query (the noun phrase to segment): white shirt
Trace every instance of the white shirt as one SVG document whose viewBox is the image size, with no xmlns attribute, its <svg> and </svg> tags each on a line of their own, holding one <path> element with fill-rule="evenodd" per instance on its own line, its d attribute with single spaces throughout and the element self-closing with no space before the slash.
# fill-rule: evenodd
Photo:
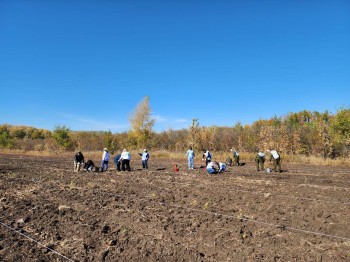
<svg viewBox="0 0 350 262">
<path fill-rule="evenodd" d="M 144 160 L 148 160 L 149 156 L 149 153 L 147 152 L 143 152 L 142 154 L 142 158 L 141 158 L 144 162 Z"/>
<path fill-rule="evenodd" d="M 206 158 L 210 157 L 211 159 L 211 154 L 208 150 L 204 153 L 203 154 L 205 157 Z"/>
<path fill-rule="evenodd" d="M 103 152 L 102 161 L 109 161 L 109 156 L 110 156 L 109 152 L 105 151 Z"/>
<path fill-rule="evenodd" d="M 276 150 L 274 150 L 270 151 L 270 152 L 274 159 L 276 159 L 280 157 Z"/>
<path fill-rule="evenodd" d="M 214 168 L 215 170 L 216 164 L 215 162 L 209 162 L 206 168 L 209 169 L 210 168 Z"/>
<path fill-rule="evenodd" d="M 131 160 L 131 157 L 129 152 L 125 151 L 126 152 L 122 152 L 121 157 L 121 159 L 130 160 Z"/>
</svg>

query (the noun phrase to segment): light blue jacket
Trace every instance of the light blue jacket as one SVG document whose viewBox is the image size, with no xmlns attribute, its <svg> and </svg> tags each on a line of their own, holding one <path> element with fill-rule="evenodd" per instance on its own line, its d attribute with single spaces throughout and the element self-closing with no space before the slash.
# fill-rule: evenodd
<svg viewBox="0 0 350 262">
<path fill-rule="evenodd" d="M 187 157 L 190 158 L 194 158 L 195 154 L 193 150 L 188 149 L 186 153 Z"/>
</svg>

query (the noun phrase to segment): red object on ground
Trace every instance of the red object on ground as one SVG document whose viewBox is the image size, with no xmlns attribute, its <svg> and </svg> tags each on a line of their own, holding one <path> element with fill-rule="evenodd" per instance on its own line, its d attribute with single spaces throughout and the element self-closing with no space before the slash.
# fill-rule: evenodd
<svg viewBox="0 0 350 262">
<path fill-rule="evenodd" d="M 179 170 L 179 166 L 178 168 L 177 164 L 174 164 L 173 168 L 174 172 L 178 172 Z"/>
</svg>

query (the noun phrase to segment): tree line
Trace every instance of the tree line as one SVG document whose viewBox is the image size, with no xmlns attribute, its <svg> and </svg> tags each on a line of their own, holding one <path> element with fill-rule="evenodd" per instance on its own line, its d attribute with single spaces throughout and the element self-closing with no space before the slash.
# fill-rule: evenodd
<svg viewBox="0 0 350 262">
<path fill-rule="evenodd" d="M 153 150 L 164 150 L 178 152 L 184 152 L 190 145 L 196 150 L 208 149 L 214 151 L 221 151 L 228 150 L 233 147 L 242 152 L 253 153 L 259 150 L 276 149 L 283 154 L 292 155 L 320 156 L 327 158 L 348 157 L 350 152 L 350 109 L 342 108 L 336 114 L 315 112 L 305 110 L 297 113 L 290 113 L 285 116 L 278 116 L 265 120 L 258 120 L 249 125 L 243 125 L 239 122 L 230 127 L 208 126 L 201 126 L 198 119 L 193 119 L 190 127 L 179 130 L 169 130 L 155 133 L 152 129 L 154 122 L 151 117 L 151 112 L 149 106 L 149 100 L 147 96 L 137 107 L 133 115 L 129 118 L 131 125 L 130 131 L 118 133 L 113 133 L 109 131 L 73 131 L 65 126 L 56 126 L 53 131 L 29 127 L 4 124 L 0 126 L 0 148 L 15 149 L 27 151 L 72 151 L 76 150 L 87 151 L 98 151 L 105 147 L 109 148 L 112 153 L 123 148 L 134 149 L 141 149 L 146 147 Z"/>
</svg>

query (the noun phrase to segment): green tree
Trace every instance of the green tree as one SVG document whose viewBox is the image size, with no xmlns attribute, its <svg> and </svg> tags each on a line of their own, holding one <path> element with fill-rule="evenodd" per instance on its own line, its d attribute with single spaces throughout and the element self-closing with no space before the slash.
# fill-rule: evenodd
<svg viewBox="0 0 350 262">
<path fill-rule="evenodd" d="M 129 117 L 129 121 L 131 126 L 131 130 L 129 133 L 129 138 L 132 146 L 142 147 L 146 147 L 150 145 L 149 144 L 153 131 L 152 129 L 155 121 L 151 116 L 152 111 L 150 105 L 150 99 L 146 95 L 140 103 L 138 103 L 133 113 Z"/>
<path fill-rule="evenodd" d="M 0 148 L 12 148 L 13 146 L 13 140 L 10 134 L 10 127 L 7 125 L 3 125 L 1 126 L 0 127 Z"/>
<path fill-rule="evenodd" d="M 349 155 L 350 147 L 350 109 L 346 109 L 342 108 L 337 112 L 336 116 L 332 119 L 331 130 L 333 140 L 333 144 L 334 150 L 335 150 L 334 155 L 338 155 L 345 156 Z"/>
<path fill-rule="evenodd" d="M 65 126 L 56 126 L 53 132 L 52 136 L 53 138 L 59 146 L 60 147 L 65 150 L 70 150 L 74 149 L 74 144 L 71 139 L 70 134 L 70 129 Z"/>
</svg>

